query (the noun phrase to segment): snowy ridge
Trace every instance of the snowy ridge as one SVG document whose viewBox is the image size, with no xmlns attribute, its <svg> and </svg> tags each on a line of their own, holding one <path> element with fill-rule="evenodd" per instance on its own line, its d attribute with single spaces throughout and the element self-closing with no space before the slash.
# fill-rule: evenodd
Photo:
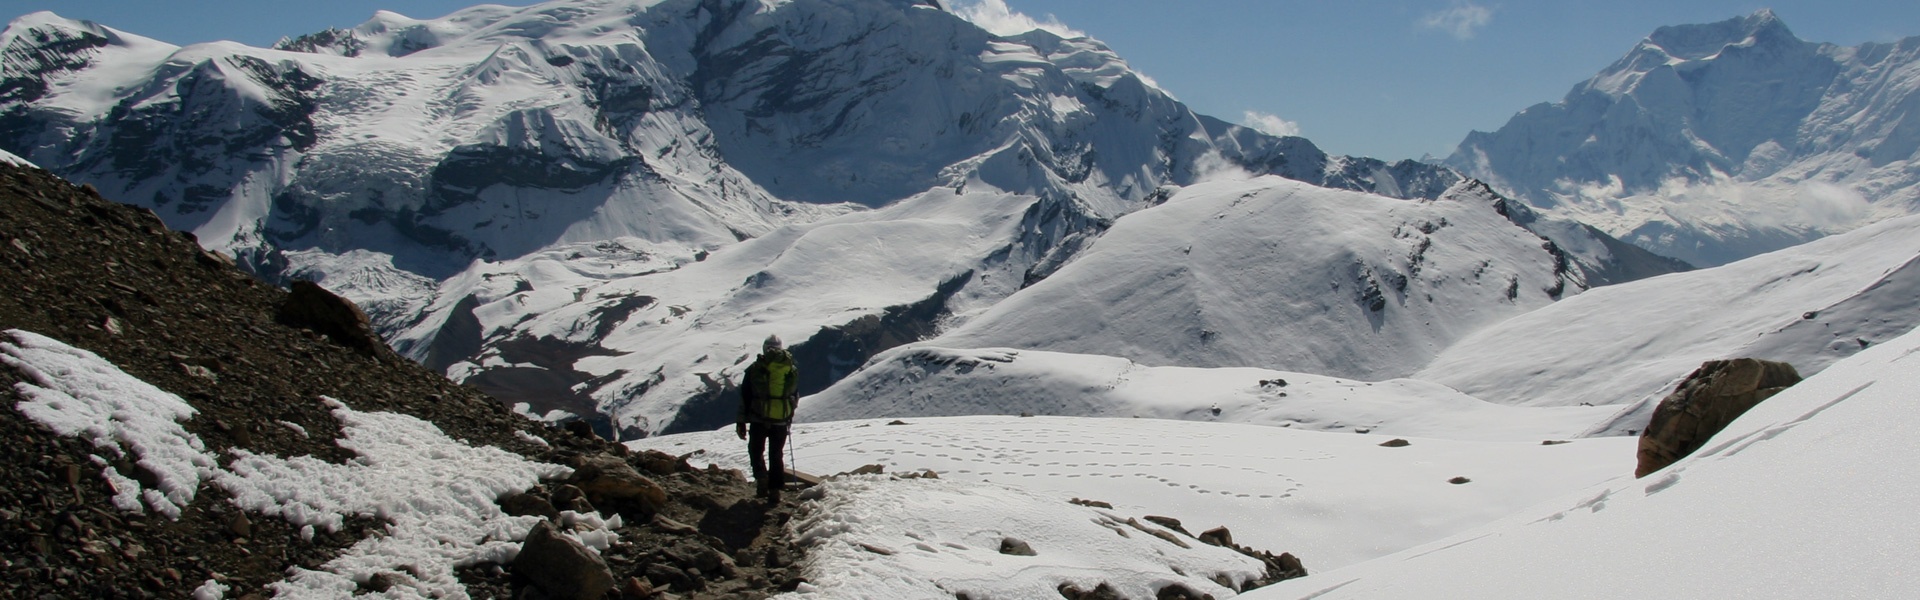
<svg viewBox="0 0 1920 600">
<path fill-rule="evenodd" d="M 1906 586 L 1904 548 L 1920 531 L 1920 523 L 1906 507 L 1920 480 L 1910 467 L 1914 450 L 1908 435 L 1917 425 L 1911 392 L 1920 386 L 1920 333 L 1909 333 L 1855 355 L 1763 402 L 1722 431 L 1695 454 L 1643 479 L 1625 478 L 1523 511 L 1501 522 L 1348 569 L 1322 573 L 1245 595 L 1249 598 L 1372 598 L 1395 597 L 1481 598 L 1752 597 L 1883 597 Z M 1764 560 L 1698 560 L 1698 556 L 1768 557 Z"/>
<path fill-rule="evenodd" d="M 1616 63 L 1573 90 L 1560 102 L 1529 107 L 1496 132 L 1470 134 L 1444 163 L 1551 212 L 1588 223 L 1632 243 L 1702 266 L 1718 265 L 1920 209 L 1920 135 L 1902 120 L 1920 104 L 1920 38 L 1844 47 L 1801 41 L 1771 11 L 1712 24 L 1662 27 Z"/>
<path fill-rule="evenodd" d="M 1425 203 L 1322 188 L 1269 177 L 1196 185 L 1177 192 L 1167 203 L 1125 217 L 1072 264 L 928 343 L 953 348 L 1005 347 L 1115 356 L 1154 366 L 1255 367 L 1365 379 L 1384 379 L 1408 375 L 1455 340 L 1483 326 L 1547 305 L 1584 287 L 1579 272 L 1554 255 L 1547 242 L 1469 194 Z"/>
<path fill-rule="evenodd" d="M 1640 428 L 1653 405 L 1699 364 L 1709 359 L 1752 357 L 1789 362 L 1805 377 L 1873 345 L 1882 343 L 1920 326 L 1920 272 L 1914 268 L 1920 256 L 1920 217 L 1906 217 L 1712 269 L 1670 275 L 1593 290 L 1474 333 L 1440 354 L 1414 377 L 1441 383 L 1489 402 L 1539 406 L 1624 405 L 1631 411 L 1611 425 L 1613 435 Z"/>
</svg>

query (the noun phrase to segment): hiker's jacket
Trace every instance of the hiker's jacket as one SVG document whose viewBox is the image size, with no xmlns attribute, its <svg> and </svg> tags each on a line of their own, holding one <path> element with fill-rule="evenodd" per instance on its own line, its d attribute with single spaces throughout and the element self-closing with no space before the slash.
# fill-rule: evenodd
<svg viewBox="0 0 1920 600">
<path fill-rule="evenodd" d="M 792 355 L 784 349 L 776 349 L 761 354 L 747 369 L 742 389 L 742 406 L 737 423 L 790 423 L 797 404 L 797 375 Z"/>
</svg>

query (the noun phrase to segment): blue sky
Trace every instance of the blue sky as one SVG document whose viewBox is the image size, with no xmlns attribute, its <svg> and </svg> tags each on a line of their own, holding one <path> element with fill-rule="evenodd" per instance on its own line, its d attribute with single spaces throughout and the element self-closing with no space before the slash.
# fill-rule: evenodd
<svg viewBox="0 0 1920 600">
<path fill-rule="evenodd" d="M 1038 21 L 1057 23 L 1107 42 L 1134 66 L 1200 112 L 1236 122 L 1262 120 L 1271 128 L 1292 129 L 1332 152 L 1395 159 L 1448 154 L 1469 130 L 1493 130 L 1526 106 L 1560 99 L 1571 87 L 1614 61 L 1658 26 L 1719 21 L 1771 7 L 1803 40 L 1850 45 L 1920 35 L 1920 3 L 1912 0 L 1612 0 L 1343 0 L 951 0 L 994 15 L 1003 10 Z M 226 39 L 264 46 L 284 36 L 357 25 L 382 8 L 418 18 L 434 18 L 478 2 L 471 0 L 0 0 L 0 14 L 10 17 L 44 9 L 177 44 Z"/>
</svg>

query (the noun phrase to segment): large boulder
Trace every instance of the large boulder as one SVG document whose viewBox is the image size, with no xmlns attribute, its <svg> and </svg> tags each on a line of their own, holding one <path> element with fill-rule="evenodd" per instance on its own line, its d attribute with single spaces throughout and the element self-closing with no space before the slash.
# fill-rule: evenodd
<svg viewBox="0 0 1920 600">
<path fill-rule="evenodd" d="M 1747 358 L 1708 361 L 1695 371 L 1656 407 L 1639 443 L 1636 476 L 1641 477 L 1670 465 L 1698 449 L 1729 424 L 1757 404 L 1801 380 L 1795 368 L 1786 363 Z"/>
<path fill-rule="evenodd" d="M 290 293 L 279 308 L 276 317 L 281 323 L 314 331 L 338 343 L 370 356 L 376 356 L 392 352 L 374 332 L 368 317 L 357 305 L 308 280 L 295 280 L 290 287 Z"/>
<path fill-rule="evenodd" d="M 667 493 L 662 486 L 640 473 L 624 459 L 616 456 L 601 454 L 580 457 L 573 465 L 575 472 L 571 480 L 573 484 L 583 491 L 594 506 L 606 509 L 634 511 L 650 519 L 667 501 Z"/>
<path fill-rule="evenodd" d="M 513 565 L 514 574 L 523 576 L 548 597 L 558 600 L 601 600 L 616 583 L 609 568 L 602 558 L 577 540 L 559 533 L 544 519 L 533 527 Z"/>
</svg>

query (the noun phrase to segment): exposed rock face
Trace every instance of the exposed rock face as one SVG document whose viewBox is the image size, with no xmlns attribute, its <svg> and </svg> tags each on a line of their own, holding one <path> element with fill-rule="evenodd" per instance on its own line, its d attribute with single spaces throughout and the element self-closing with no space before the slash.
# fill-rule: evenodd
<svg viewBox="0 0 1920 600">
<path fill-rule="evenodd" d="M 613 576 L 605 561 L 577 540 L 558 534 L 547 521 L 542 521 L 529 533 L 513 566 L 516 573 L 525 576 L 550 598 L 569 600 L 598 600 L 616 585 Z"/>
<path fill-rule="evenodd" d="M 1701 447 L 1709 439 L 1753 406 L 1802 379 L 1790 364 L 1749 358 L 1708 361 L 1695 371 L 1657 406 L 1647 428 L 1640 438 L 1636 476 L 1641 477 L 1670 465 Z"/>
</svg>

